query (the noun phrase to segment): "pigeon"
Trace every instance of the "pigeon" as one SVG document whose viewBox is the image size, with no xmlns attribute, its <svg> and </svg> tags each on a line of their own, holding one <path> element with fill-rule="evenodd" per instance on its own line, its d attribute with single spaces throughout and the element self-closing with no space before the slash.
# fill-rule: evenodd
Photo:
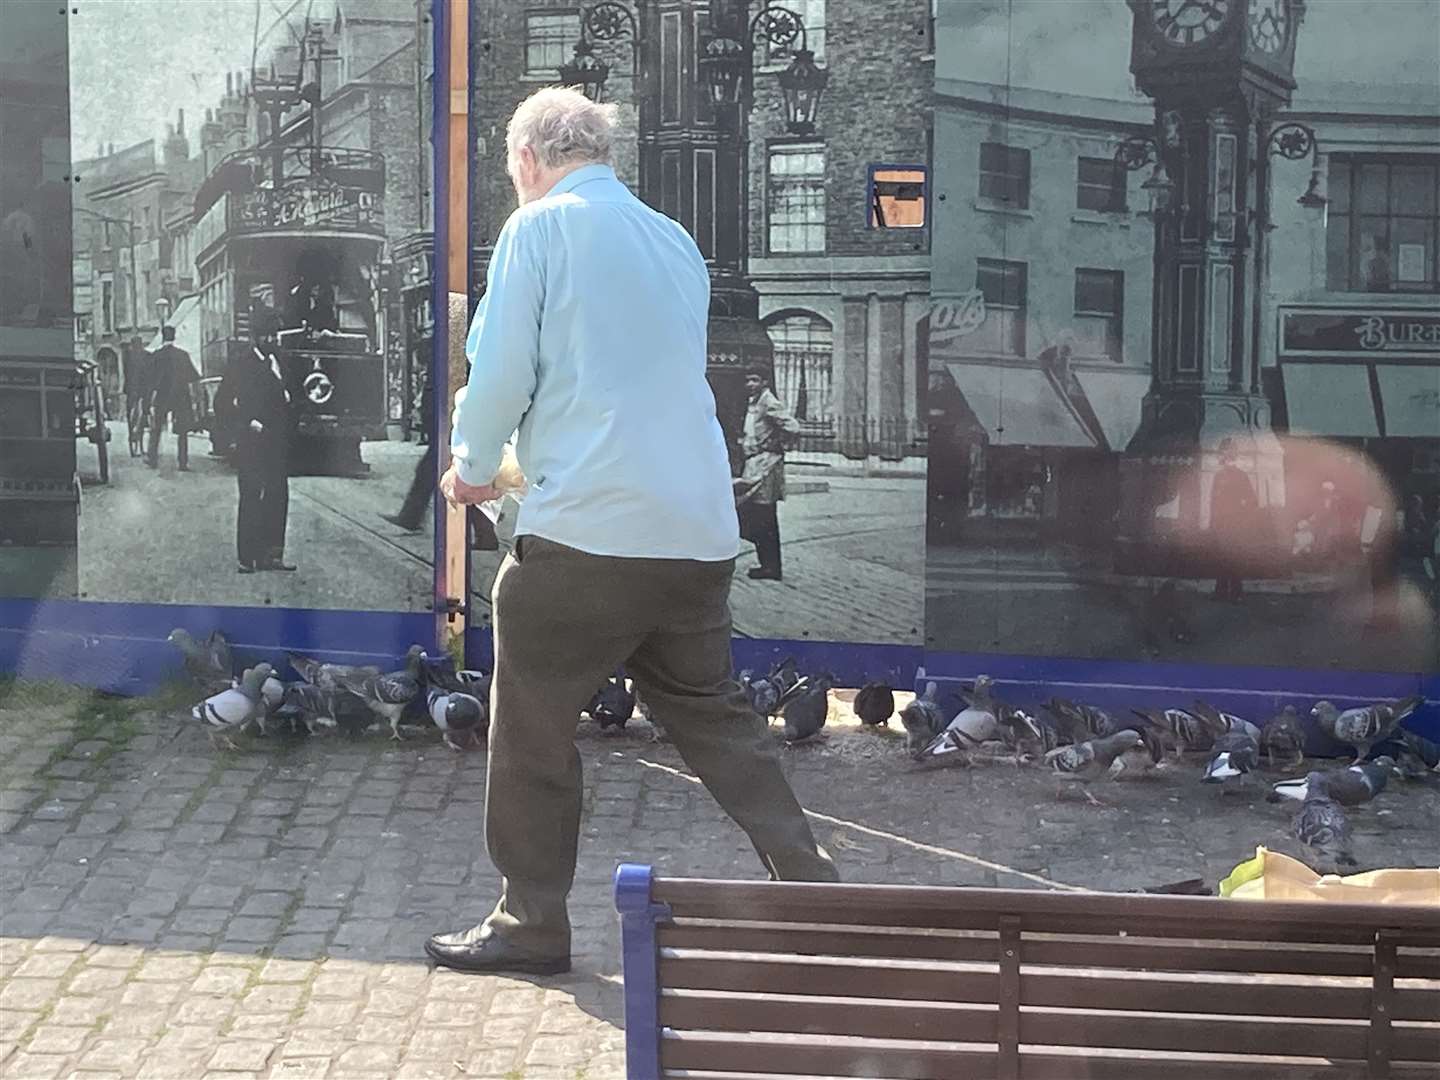
<svg viewBox="0 0 1440 1080">
<path fill-rule="evenodd" d="M 970 765 L 969 749 L 970 745 L 958 731 L 944 730 L 915 756 L 922 762 L 949 765 Z"/>
<path fill-rule="evenodd" d="M 781 713 L 784 723 L 784 737 L 786 742 L 792 744 L 814 736 L 826 725 L 829 709 L 829 692 L 835 682 L 832 675 L 825 673 L 813 679 L 805 678 L 790 691 L 781 707 Z"/>
<path fill-rule="evenodd" d="M 1358 865 L 1351 851 L 1351 829 L 1343 809 L 1337 801 L 1319 794 L 1312 794 L 1302 804 L 1292 823 L 1292 835 L 1325 864 L 1353 866 Z"/>
<path fill-rule="evenodd" d="M 256 719 L 257 725 L 262 735 L 267 735 L 267 723 L 281 706 L 285 697 L 285 686 L 278 677 L 272 673 L 266 677 L 261 686 L 262 707 Z"/>
<path fill-rule="evenodd" d="M 1440 772 L 1440 745 L 1404 728 L 1399 728 L 1396 733 L 1400 745 L 1397 747 L 1400 763 L 1404 767 L 1407 777 L 1418 778 L 1428 772 Z"/>
<path fill-rule="evenodd" d="M 296 721 L 301 722 L 312 735 L 318 727 L 334 728 L 338 725 L 334 715 L 334 696 L 308 683 L 301 681 L 285 685 L 283 701 L 276 714 L 292 717 L 292 724 Z"/>
<path fill-rule="evenodd" d="M 778 686 L 767 677 L 756 679 L 751 671 L 745 670 L 738 675 L 738 680 L 748 699 L 751 707 L 757 716 L 767 721 L 775 714 L 780 702 L 781 692 Z"/>
<path fill-rule="evenodd" d="M 1392 703 L 1379 703 L 1364 707 L 1340 711 L 1329 701 L 1319 701 L 1310 712 L 1325 733 L 1337 741 L 1351 746 L 1355 751 L 1355 763 L 1361 762 L 1368 757 L 1372 746 L 1388 739 L 1405 719 L 1420 705 L 1423 699 L 1417 695 Z"/>
<path fill-rule="evenodd" d="M 230 734 L 240 732 L 259 715 L 263 708 L 262 686 L 273 670 L 269 664 L 262 663 L 244 672 L 237 686 L 229 687 L 207 698 L 193 707 L 191 715 L 197 721 L 209 724 L 213 730 L 210 734 L 212 747 L 217 734 L 230 749 L 238 749 Z"/>
<path fill-rule="evenodd" d="M 455 670 L 449 656 L 434 657 L 422 653 L 421 664 L 421 675 L 427 688 L 438 688 L 442 690 L 467 693 L 488 702 L 491 678 L 490 674 L 482 670 L 463 669 Z"/>
<path fill-rule="evenodd" d="M 1162 740 L 1173 747 L 1177 758 L 1185 751 L 1207 751 L 1213 748 L 1215 737 L 1208 725 L 1187 711 L 1179 708 L 1167 708 L 1162 710 L 1152 709 L 1132 709 L 1132 713 L 1151 727 L 1161 733 Z"/>
<path fill-rule="evenodd" d="M 1132 729 L 1125 729 L 1111 735 L 1052 750 L 1045 757 L 1055 773 L 1062 777 L 1077 780 L 1087 785 L 1107 773 L 1124 751 L 1144 745 L 1140 733 Z M 1095 806 L 1101 804 L 1084 788 L 1085 798 Z"/>
<path fill-rule="evenodd" d="M 1203 783 L 1222 784 L 1229 780 L 1242 777 L 1259 768 L 1259 746 L 1248 730 L 1241 728 L 1222 734 L 1215 742 L 1212 755 L 1207 764 L 1201 779 Z"/>
<path fill-rule="evenodd" d="M 1190 712 L 1208 726 L 1217 739 L 1226 732 L 1244 731 L 1259 745 L 1263 734 L 1259 726 L 1233 714 L 1222 712 L 1203 700 L 1196 699 Z"/>
<path fill-rule="evenodd" d="M 782 697 L 796 686 L 801 679 L 794 657 L 787 657 L 773 667 L 767 678 L 770 683 L 777 688 Z"/>
<path fill-rule="evenodd" d="M 295 652 L 286 652 L 291 665 L 304 681 L 321 689 L 333 692 L 345 689 L 344 680 L 360 681 L 367 677 L 381 675 L 380 668 L 369 665 L 357 666 L 325 663 Z"/>
<path fill-rule="evenodd" d="M 1001 706 L 997 719 L 1000 739 L 1008 749 L 1016 755 L 1017 759 L 1032 759 L 1040 757 L 1058 746 L 1058 733 L 1054 727 L 1019 709 L 1009 706 Z"/>
<path fill-rule="evenodd" d="M 1386 755 L 1369 762 L 1340 770 L 1324 772 L 1312 771 L 1302 779 L 1281 781 L 1273 785 L 1271 801 L 1286 799 L 1304 801 L 1312 796 L 1328 798 L 1345 806 L 1357 806 L 1368 802 L 1385 789 L 1391 772 L 1397 767 L 1395 761 Z"/>
<path fill-rule="evenodd" d="M 486 706 L 475 696 L 459 691 L 448 691 L 433 686 L 427 693 L 427 710 L 432 720 L 441 731 L 443 740 L 447 746 L 458 752 L 461 748 L 454 740 L 456 735 L 468 736 L 472 744 L 478 746 L 482 737 L 488 732 L 488 720 Z"/>
<path fill-rule="evenodd" d="M 853 705 L 854 712 L 865 727 L 885 727 L 895 712 L 895 702 L 893 688 L 881 682 L 867 682 L 856 695 Z"/>
<path fill-rule="evenodd" d="M 1266 753 L 1270 766 L 1274 767 L 1277 750 L 1295 755 L 1290 768 L 1297 766 L 1304 760 L 1305 733 L 1295 706 L 1287 705 L 1263 726 L 1261 744 Z"/>
<path fill-rule="evenodd" d="M 973 746 L 999 737 L 999 727 L 994 699 L 988 694 L 988 679 L 984 685 L 987 692 L 964 695 L 967 705 L 948 722 L 946 729 L 957 733 Z M 977 692 L 986 677 L 976 680 Z"/>
<path fill-rule="evenodd" d="M 648 703 L 641 697 L 638 688 L 634 688 L 636 709 L 642 717 L 652 727 L 651 741 L 656 743 L 668 741 L 668 737 L 661 723 L 654 715 Z"/>
<path fill-rule="evenodd" d="M 1077 742 L 1107 737 L 1134 726 L 1122 723 L 1099 707 L 1076 703 L 1063 698 L 1053 697 L 1045 705 L 1060 723 L 1060 730 Z"/>
<path fill-rule="evenodd" d="M 233 662 L 229 643 L 224 634 L 217 630 L 213 631 L 204 642 L 197 642 L 189 632 L 181 628 L 175 628 L 166 639 L 181 652 L 186 670 L 199 687 L 209 693 L 217 693 L 232 686 L 234 682 Z"/>
<path fill-rule="evenodd" d="M 901 722 L 907 733 L 906 746 L 912 756 L 919 756 L 946 727 L 944 715 L 936 699 L 938 688 L 936 683 L 930 682 L 923 693 L 903 709 L 900 714 Z"/>
<path fill-rule="evenodd" d="M 400 740 L 399 721 L 407 706 L 419 696 L 421 660 L 424 654 L 420 646 L 414 645 L 407 651 L 405 669 L 385 674 L 347 674 L 339 677 L 342 687 L 361 700 L 373 712 L 389 723 L 393 740 Z"/>
<path fill-rule="evenodd" d="M 635 712 L 635 695 L 627 686 L 624 671 L 620 670 L 603 684 L 585 710 L 590 717 L 596 721 L 602 731 L 613 728 L 618 731 L 624 728 Z"/>
<path fill-rule="evenodd" d="M 1165 755 L 1165 746 L 1161 733 L 1150 727 L 1146 726 L 1137 731 L 1140 737 L 1140 743 L 1125 749 L 1117 760 L 1119 777 L 1140 777 L 1152 775 L 1155 769 L 1161 765 Z"/>
</svg>

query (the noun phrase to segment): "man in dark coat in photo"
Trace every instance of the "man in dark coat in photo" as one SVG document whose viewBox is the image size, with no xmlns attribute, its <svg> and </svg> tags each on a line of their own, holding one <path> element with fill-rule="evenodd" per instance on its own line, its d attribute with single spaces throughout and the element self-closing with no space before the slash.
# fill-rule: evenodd
<svg viewBox="0 0 1440 1080">
<path fill-rule="evenodd" d="M 1248 540 L 1254 525 L 1258 506 L 1255 489 L 1249 476 L 1237 463 L 1234 441 L 1228 437 L 1221 440 L 1219 450 L 1221 467 L 1214 478 L 1212 494 L 1211 529 L 1218 534 L 1229 534 L 1231 544 Z M 1243 585 L 1238 566 L 1228 562 L 1217 578 L 1213 598 L 1218 601 L 1238 602 L 1243 596 Z"/>
<path fill-rule="evenodd" d="M 175 326 L 162 327 L 162 347 L 153 354 L 151 429 L 149 435 L 147 465 L 152 468 L 158 467 L 159 449 L 163 428 L 167 418 L 172 420 L 177 440 L 177 458 L 179 471 L 188 471 L 188 435 L 193 422 L 191 396 L 193 384 L 200 379 L 189 353 L 175 345 Z"/>
<path fill-rule="evenodd" d="M 215 401 L 217 417 L 234 439 L 233 461 L 237 472 L 238 502 L 236 527 L 238 572 L 247 574 L 260 570 L 293 571 L 297 567 L 284 561 L 285 534 L 288 515 L 288 470 L 292 420 L 289 391 L 276 352 L 281 321 L 274 311 L 266 307 L 256 310 L 251 317 L 251 347 L 248 353 L 234 358 L 228 366 Z"/>
</svg>

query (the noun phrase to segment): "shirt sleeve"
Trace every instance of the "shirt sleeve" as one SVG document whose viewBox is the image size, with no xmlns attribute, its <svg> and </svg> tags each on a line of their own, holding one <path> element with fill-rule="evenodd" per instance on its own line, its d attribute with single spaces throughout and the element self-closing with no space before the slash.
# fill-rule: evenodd
<svg viewBox="0 0 1440 1080">
<path fill-rule="evenodd" d="M 471 366 L 468 384 L 457 394 L 452 421 L 451 449 L 461 481 L 478 487 L 490 484 L 499 469 L 504 445 L 515 432 L 530 405 L 537 380 L 541 314 L 544 298 L 544 280 L 535 246 L 537 223 L 533 218 L 513 216 L 500 233 L 488 267 L 486 291 L 476 311 L 466 343 L 466 354 Z"/>
<path fill-rule="evenodd" d="M 777 396 L 772 393 L 767 393 L 762 401 L 765 413 L 778 430 L 786 435 L 797 435 L 801 428 L 800 422 L 794 418 Z"/>
</svg>

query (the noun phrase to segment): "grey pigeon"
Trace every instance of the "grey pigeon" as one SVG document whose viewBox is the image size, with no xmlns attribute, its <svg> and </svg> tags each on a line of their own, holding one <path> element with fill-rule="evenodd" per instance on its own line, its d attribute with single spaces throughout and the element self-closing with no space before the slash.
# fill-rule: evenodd
<svg viewBox="0 0 1440 1080">
<path fill-rule="evenodd" d="M 1049 725 L 1043 725 L 1032 715 L 1012 706 L 1002 705 L 997 718 L 1000 740 L 1018 758 L 1037 758 L 1057 746 L 1055 729 Z"/>
<path fill-rule="evenodd" d="M 787 693 L 794 689 L 801 679 L 796 662 L 793 657 L 788 657 L 775 665 L 767 677 L 768 681 L 777 688 L 782 697 Z"/>
<path fill-rule="evenodd" d="M 1293 755 L 1293 760 L 1289 767 L 1294 768 L 1304 760 L 1305 733 L 1295 706 L 1287 705 L 1263 726 L 1261 742 L 1270 765 L 1273 769 L 1277 751 Z"/>
<path fill-rule="evenodd" d="M 1202 700 L 1196 699 L 1190 711 L 1204 722 L 1217 738 L 1227 732 L 1243 731 L 1259 744 L 1263 734 L 1260 726 L 1233 714 L 1224 712 Z"/>
<path fill-rule="evenodd" d="M 1413 696 L 1394 703 L 1377 703 L 1369 706 L 1340 711 L 1330 701 L 1320 701 L 1312 708 L 1312 715 L 1325 733 L 1337 741 L 1349 745 L 1356 750 L 1355 763 L 1368 758 L 1372 746 L 1391 737 L 1401 724 L 1424 700 L 1418 696 Z"/>
<path fill-rule="evenodd" d="M 946 724 L 943 712 L 937 700 L 938 687 L 936 683 L 930 682 L 923 693 L 903 709 L 900 714 L 902 724 L 907 734 L 906 742 L 907 750 L 914 756 L 920 755 L 945 728 Z"/>
<path fill-rule="evenodd" d="M 1302 779 L 1277 782 L 1273 787 L 1273 794 L 1282 799 L 1305 800 L 1312 797 L 1326 797 L 1345 806 L 1357 806 L 1368 802 L 1385 789 L 1391 772 L 1397 767 L 1395 761 L 1385 755 L 1373 761 L 1343 769 L 1324 772 L 1312 771 Z"/>
<path fill-rule="evenodd" d="M 635 695 L 627 686 L 623 670 L 608 678 L 595 695 L 585 710 L 603 731 L 612 728 L 622 730 L 635 713 Z"/>
<path fill-rule="evenodd" d="M 393 740 L 400 740 L 399 722 L 407 706 L 419 696 L 422 649 L 417 644 L 407 652 L 405 669 L 381 675 L 347 675 L 340 678 L 341 686 L 363 702 L 370 710 L 389 723 Z"/>
<path fill-rule="evenodd" d="M 867 682 L 856 695 L 852 708 L 864 727 L 879 727 L 887 725 L 890 719 L 895 714 L 895 701 L 893 689 L 889 685 L 879 682 Z"/>
<path fill-rule="evenodd" d="M 336 728 L 334 696 L 306 682 L 300 681 L 285 686 L 283 701 L 276 715 L 292 717 L 292 726 L 297 720 L 313 735 L 317 727 Z"/>
<path fill-rule="evenodd" d="M 287 655 L 291 665 L 304 681 L 327 691 L 334 692 L 345 689 L 346 679 L 357 682 L 367 677 L 381 675 L 380 668 L 370 665 L 346 665 L 325 663 L 302 654 L 288 651 Z"/>
<path fill-rule="evenodd" d="M 1348 820 L 1341 805 L 1332 799 L 1319 795 L 1313 795 L 1303 802 L 1292 823 L 1292 835 L 1325 865 L 1342 866 L 1358 865 L 1351 851 L 1351 832 Z"/>
<path fill-rule="evenodd" d="M 455 741 L 456 736 L 468 737 L 473 745 L 479 746 L 481 738 L 488 732 L 488 719 L 485 705 L 475 696 L 459 691 L 449 691 L 432 687 L 427 694 L 427 709 L 431 719 L 442 732 L 442 739 L 448 747 L 458 752 L 461 748 Z"/>
<path fill-rule="evenodd" d="M 1045 758 L 1055 773 L 1063 778 L 1077 780 L 1086 785 L 1108 773 L 1115 762 L 1125 751 L 1143 745 L 1144 741 L 1139 733 L 1132 729 L 1126 729 L 1108 736 L 1058 748 L 1048 753 Z M 1083 789 L 1087 800 L 1095 805 L 1101 805 L 1087 789 Z"/>
<path fill-rule="evenodd" d="M 219 630 L 212 631 L 205 642 L 199 642 L 187 631 L 182 628 L 175 628 L 166 639 L 181 652 L 185 668 L 197 686 L 209 693 L 215 693 L 232 686 L 234 678 L 233 663 L 229 642 Z"/>
<path fill-rule="evenodd" d="M 998 712 L 1004 705 L 994 696 L 992 678 L 983 674 L 976 677 L 972 690 L 960 693 L 965 705 L 946 725 L 946 730 L 955 732 L 973 746 L 999 737 Z"/>
<path fill-rule="evenodd" d="M 1155 769 L 1161 765 L 1165 755 L 1165 745 L 1161 733 L 1148 725 L 1137 730 L 1140 740 L 1139 744 L 1126 748 L 1117 760 L 1119 768 L 1118 777 L 1141 777 L 1153 775 Z"/>
<path fill-rule="evenodd" d="M 958 731 L 944 730 L 916 755 L 919 760 L 927 764 L 960 765 L 970 765 L 969 751 L 971 746 Z"/>
<path fill-rule="evenodd" d="M 1053 696 L 1045 705 L 1060 723 L 1061 730 L 1072 737 L 1075 742 L 1108 737 L 1133 726 L 1122 723 L 1099 707 L 1079 703 Z"/>
<path fill-rule="evenodd" d="M 1440 772 L 1440 746 L 1433 742 L 1407 729 L 1401 728 L 1396 731 L 1400 742 L 1401 763 L 1405 767 L 1407 776 L 1421 776 L 1428 772 Z"/>
<path fill-rule="evenodd" d="M 1259 747 L 1255 738 L 1245 728 L 1238 728 L 1221 735 L 1215 742 L 1213 751 L 1202 776 L 1202 782 L 1212 784 L 1223 784 L 1230 780 L 1242 778 L 1259 768 Z"/>
<path fill-rule="evenodd" d="M 1208 751 L 1213 748 L 1215 736 L 1208 725 L 1186 710 L 1177 708 L 1159 709 L 1131 709 L 1134 714 L 1160 733 L 1166 745 L 1172 747 L 1176 756 L 1188 751 Z"/>
<path fill-rule="evenodd" d="M 787 695 L 788 699 L 782 705 L 781 715 L 784 722 L 784 736 L 787 743 L 795 743 L 814 736 L 823 728 L 828 718 L 829 704 L 829 692 L 833 685 L 834 678 L 827 673 L 814 678 L 805 678 Z"/>
<path fill-rule="evenodd" d="M 230 734 L 240 732 L 257 717 L 264 708 L 262 686 L 273 670 L 269 664 L 262 663 L 244 672 L 237 685 L 220 691 L 194 706 L 191 715 L 194 720 L 208 724 L 211 729 L 210 735 L 212 746 L 217 735 L 232 749 L 237 749 Z"/>
<path fill-rule="evenodd" d="M 780 702 L 781 694 L 780 688 L 767 677 L 756 679 L 751 671 L 745 670 L 738 675 L 738 680 L 748 699 L 752 710 L 758 716 L 767 721 L 775 714 Z"/>
</svg>

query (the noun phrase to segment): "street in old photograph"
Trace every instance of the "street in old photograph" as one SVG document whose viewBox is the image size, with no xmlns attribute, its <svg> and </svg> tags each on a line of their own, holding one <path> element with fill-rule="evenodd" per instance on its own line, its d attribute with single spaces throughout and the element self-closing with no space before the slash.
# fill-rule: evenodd
<svg viewBox="0 0 1440 1080">
<path fill-rule="evenodd" d="M 472 5 L 472 35 L 486 44 L 473 60 L 472 278 L 482 288 L 494 239 L 517 202 L 506 170 L 505 123 L 521 100 L 538 87 L 562 82 L 618 109 L 617 175 L 646 202 L 684 224 L 710 267 L 712 292 L 707 372 L 730 450 L 743 543 L 732 597 L 737 630 L 750 636 L 919 645 L 918 611 L 923 601 L 923 524 L 927 437 L 924 404 L 930 281 L 929 140 L 933 60 L 930 8 L 923 0 L 812 0 L 762 9 L 732 1 L 663 13 L 654 5 L 501 2 Z M 496 559 L 480 552 L 473 568 L 477 583 L 490 579 Z M 644 305 L 636 306 L 637 333 L 644 333 Z"/>
<path fill-rule="evenodd" d="M 431 68 L 429 19 L 412 0 L 182 3 L 171 0 L 119 0 L 90 6 L 71 26 L 75 356 L 95 387 L 88 420 L 99 436 L 78 448 L 78 596 L 91 600 L 228 603 L 418 611 L 433 602 L 430 544 L 421 563 L 405 555 L 422 523 L 411 487 L 430 431 L 425 403 L 432 351 L 429 109 L 422 107 Z M 153 57 L 150 71 L 135 69 L 136 56 Z"/>
<path fill-rule="evenodd" d="M 1440 323 L 1434 315 L 1440 268 L 1440 156 L 1436 152 L 1438 12 L 1431 4 L 1368 7 L 1365 35 L 1356 38 L 1351 2 L 1188 5 L 1113 1 L 984 3 L 940 2 L 937 28 L 934 301 L 929 329 L 927 644 L 934 649 L 1399 671 L 1433 670 L 1440 655 Z"/>
</svg>

